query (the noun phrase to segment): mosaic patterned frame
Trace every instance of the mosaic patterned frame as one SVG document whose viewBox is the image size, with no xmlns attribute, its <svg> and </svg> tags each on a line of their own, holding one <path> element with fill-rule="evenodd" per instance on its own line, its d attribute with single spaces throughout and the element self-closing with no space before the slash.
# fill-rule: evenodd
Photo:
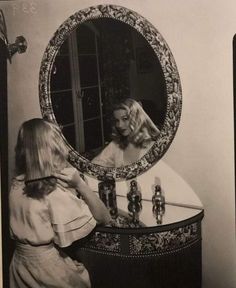
<svg viewBox="0 0 236 288">
<path fill-rule="evenodd" d="M 124 7 L 113 5 L 99 5 L 80 10 L 71 16 L 60 26 L 51 39 L 44 53 L 40 68 L 39 83 L 39 89 L 40 105 L 43 118 L 56 122 L 56 119 L 53 111 L 50 93 L 50 77 L 54 61 L 58 51 L 65 40 L 72 31 L 80 24 L 87 20 L 102 17 L 106 17 L 121 21 L 131 26 L 139 32 L 148 42 L 153 49 L 161 65 L 165 79 L 167 95 L 167 109 L 164 123 L 157 140 L 148 152 L 139 160 L 130 165 L 118 168 L 108 168 L 92 163 L 87 159 L 83 157 L 76 151 L 71 146 L 64 137 L 62 133 L 61 134 L 69 150 L 71 164 L 83 173 L 85 173 L 96 178 L 108 172 L 112 173 L 116 180 L 131 179 L 144 172 L 154 165 L 165 153 L 169 147 L 176 133 L 180 120 L 182 105 L 182 92 L 179 74 L 177 68 L 174 58 L 165 40 L 155 27 L 144 18 L 135 12 Z"/>
</svg>

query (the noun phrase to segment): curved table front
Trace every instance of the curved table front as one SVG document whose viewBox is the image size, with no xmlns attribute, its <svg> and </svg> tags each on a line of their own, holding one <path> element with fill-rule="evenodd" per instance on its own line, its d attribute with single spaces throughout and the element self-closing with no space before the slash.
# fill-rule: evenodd
<svg viewBox="0 0 236 288">
<path fill-rule="evenodd" d="M 118 213 L 115 218 L 115 226 L 97 226 L 92 234 L 85 239 L 76 243 L 73 247 L 73 253 L 76 259 L 83 262 L 89 271 L 92 287 L 97 288 L 121 288 L 125 287 L 146 288 L 158 287 L 165 288 L 201 288 L 201 221 L 203 217 L 203 210 L 181 205 L 165 204 L 165 208 L 160 211 L 153 211 L 153 206 L 151 201 L 147 200 L 142 200 L 140 205 L 136 207 L 132 206 L 124 196 L 117 196 L 117 201 Z"/>
</svg>

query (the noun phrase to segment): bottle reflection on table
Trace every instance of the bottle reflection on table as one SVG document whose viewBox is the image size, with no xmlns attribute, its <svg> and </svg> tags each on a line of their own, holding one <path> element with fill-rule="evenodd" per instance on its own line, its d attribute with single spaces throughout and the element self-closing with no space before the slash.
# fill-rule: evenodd
<svg viewBox="0 0 236 288">
<path fill-rule="evenodd" d="M 128 211 L 130 212 L 129 214 L 131 217 L 131 222 L 136 225 L 140 224 L 139 223 L 139 215 L 142 209 L 142 205 L 141 202 L 129 202 L 128 207 Z"/>
<path fill-rule="evenodd" d="M 156 219 L 157 224 L 162 224 L 163 222 L 163 217 L 165 213 L 165 207 L 163 204 L 162 206 L 158 205 L 153 205 L 153 214 Z"/>
</svg>

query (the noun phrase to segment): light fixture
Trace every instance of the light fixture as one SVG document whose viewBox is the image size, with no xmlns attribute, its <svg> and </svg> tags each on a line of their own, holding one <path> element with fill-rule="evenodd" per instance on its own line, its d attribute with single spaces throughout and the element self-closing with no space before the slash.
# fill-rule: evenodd
<svg viewBox="0 0 236 288">
<path fill-rule="evenodd" d="M 8 52 L 8 58 L 11 64 L 11 62 L 12 56 L 17 52 L 20 54 L 25 52 L 27 48 L 27 43 L 26 39 L 22 36 L 17 36 L 15 42 L 15 43 L 10 44 L 8 40 L 7 33 L 7 29 L 3 11 L 0 8 L 0 37 L 4 42 L 6 46 L 6 48 Z"/>
</svg>

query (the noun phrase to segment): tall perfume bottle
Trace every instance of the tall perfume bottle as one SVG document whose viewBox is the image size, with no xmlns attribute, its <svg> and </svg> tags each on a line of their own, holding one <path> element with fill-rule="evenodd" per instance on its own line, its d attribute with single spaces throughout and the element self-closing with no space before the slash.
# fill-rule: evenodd
<svg viewBox="0 0 236 288">
<path fill-rule="evenodd" d="M 136 180 L 132 180 L 130 183 L 130 190 L 127 194 L 127 197 L 130 202 L 132 202 L 136 203 L 141 201 L 142 199 L 142 195 L 139 189 L 138 188 L 137 182 Z"/>
<path fill-rule="evenodd" d="M 165 198 L 163 195 L 160 185 L 156 185 L 155 187 L 154 194 L 152 198 L 153 208 L 153 213 L 156 219 L 157 224 L 162 224 L 163 218 L 164 213 L 165 215 Z"/>
<path fill-rule="evenodd" d="M 101 180 L 102 181 L 98 183 L 98 188 L 99 196 L 100 198 L 108 209 L 112 218 L 116 218 L 118 215 L 117 203 L 116 198 L 116 191 L 115 180 L 112 174 L 106 173 L 108 174 L 106 174 L 98 179 L 99 180 Z"/>
</svg>

